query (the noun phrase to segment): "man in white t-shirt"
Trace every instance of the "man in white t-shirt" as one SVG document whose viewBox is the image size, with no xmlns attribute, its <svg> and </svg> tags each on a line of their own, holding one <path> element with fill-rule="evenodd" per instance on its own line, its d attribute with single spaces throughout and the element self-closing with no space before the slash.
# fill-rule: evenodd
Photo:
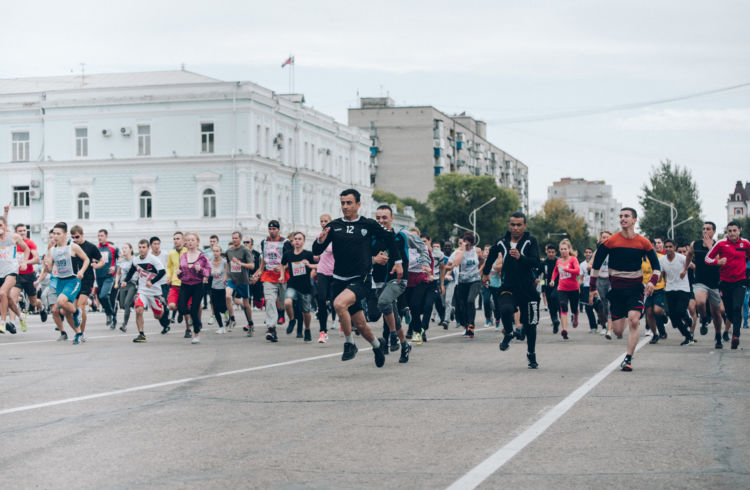
<svg viewBox="0 0 750 490">
<path fill-rule="evenodd" d="M 579 312 L 582 308 L 587 316 L 590 328 L 590 333 L 597 333 L 597 321 L 594 309 L 593 304 L 589 302 L 590 298 L 589 290 L 590 292 L 590 275 L 589 266 L 593 252 L 592 248 L 587 247 L 584 252 L 584 256 L 585 260 L 580 263 L 580 272 L 578 277 L 580 288 Z"/>
<path fill-rule="evenodd" d="M 659 257 L 659 263 L 666 280 L 665 292 L 670 320 L 673 326 L 679 330 L 686 338 L 680 345 L 690 345 L 694 340 L 689 328 L 692 324 L 688 311 L 688 307 L 690 299 L 690 284 L 685 269 L 686 257 L 675 253 L 675 245 L 673 240 L 667 238 L 664 242 L 665 255 Z"/>
</svg>

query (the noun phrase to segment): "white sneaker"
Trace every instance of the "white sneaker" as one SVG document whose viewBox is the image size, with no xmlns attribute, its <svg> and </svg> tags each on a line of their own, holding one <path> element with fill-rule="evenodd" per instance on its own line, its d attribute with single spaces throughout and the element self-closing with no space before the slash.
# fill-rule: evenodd
<svg viewBox="0 0 750 490">
<path fill-rule="evenodd" d="M 254 325 L 248 325 L 247 335 L 249 337 L 253 337 L 254 335 Z"/>
<path fill-rule="evenodd" d="M 227 323 L 227 327 L 229 331 L 232 331 L 236 325 L 236 320 L 232 320 L 230 319 Z"/>
<path fill-rule="evenodd" d="M 211 326 L 215 323 L 215 316 L 211 315 L 208 321 L 208 325 Z"/>
<path fill-rule="evenodd" d="M 6 322 L 2 321 L 4 322 L 0 322 L 0 334 L 5 334 L 6 332 Z"/>
<path fill-rule="evenodd" d="M 193 344 L 197 344 L 200 343 L 200 337 L 197 335 L 195 335 L 192 339 L 191 343 Z"/>
<path fill-rule="evenodd" d="M 225 328 L 223 326 L 215 331 L 216 334 L 225 334 L 226 332 Z"/>
<path fill-rule="evenodd" d="M 602 328 L 600 333 L 602 336 L 606 335 L 607 331 L 607 329 L 606 328 Z"/>
<path fill-rule="evenodd" d="M 327 343 L 328 339 L 328 334 L 325 332 L 321 332 L 318 341 L 318 343 Z"/>
</svg>

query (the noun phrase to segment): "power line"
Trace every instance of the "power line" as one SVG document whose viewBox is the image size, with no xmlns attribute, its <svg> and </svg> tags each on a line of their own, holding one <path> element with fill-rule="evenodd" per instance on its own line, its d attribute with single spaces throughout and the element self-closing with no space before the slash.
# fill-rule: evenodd
<svg viewBox="0 0 750 490">
<path fill-rule="evenodd" d="M 681 101 L 735 90 L 743 88 L 750 87 L 750 82 L 684 95 L 661 99 L 612 106 L 603 108 L 568 111 L 543 115 L 512 118 L 505 118 L 491 119 L 486 122 L 496 124 L 510 124 L 528 122 L 535 122 L 564 119 L 581 117 L 635 109 Z"/>
</svg>

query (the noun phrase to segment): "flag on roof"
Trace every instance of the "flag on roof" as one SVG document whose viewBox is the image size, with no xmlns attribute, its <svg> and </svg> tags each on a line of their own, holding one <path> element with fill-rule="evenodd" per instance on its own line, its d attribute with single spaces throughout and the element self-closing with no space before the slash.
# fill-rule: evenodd
<svg viewBox="0 0 750 490">
<path fill-rule="evenodd" d="M 281 68 L 283 68 L 288 65 L 293 65 L 294 63 L 294 58 L 293 56 L 289 56 L 289 57 L 281 66 Z"/>
</svg>

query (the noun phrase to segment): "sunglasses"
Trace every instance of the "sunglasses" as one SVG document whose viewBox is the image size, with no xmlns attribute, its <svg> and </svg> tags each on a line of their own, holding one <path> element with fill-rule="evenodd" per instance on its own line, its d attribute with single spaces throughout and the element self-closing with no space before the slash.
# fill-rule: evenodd
<svg viewBox="0 0 750 490">
<path fill-rule="evenodd" d="M 248 244 L 251 242 L 247 241 L 243 241 L 242 243 L 244 244 Z"/>
<path fill-rule="evenodd" d="M 76 239 L 78 239 L 82 236 L 80 235 L 71 235 L 71 238 Z"/>
</svg>

